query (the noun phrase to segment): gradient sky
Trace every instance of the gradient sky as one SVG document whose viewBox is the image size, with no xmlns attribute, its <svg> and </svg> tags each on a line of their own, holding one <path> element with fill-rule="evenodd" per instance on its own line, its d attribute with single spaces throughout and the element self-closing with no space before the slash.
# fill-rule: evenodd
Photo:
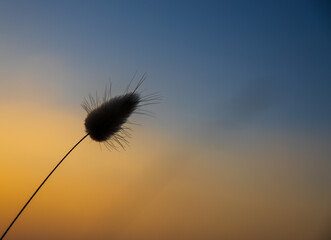
<svg viewBox="0 0 331 240">
<path fill-rule="evenodd" d="M 114 94 L 121 94 L 137 71 L 136 81 L 145 71 L 149 75 L 142 88 L 148 93 L 159 92 L 162 96 L 161 104 L 146 108 L 155 114 L 155 118 L 134 115 L 134 120 L 143 125 L 134 129 L 131 147 L 126 151 L 110 152 L 89 140 L 83 143 L 51 179 L 8 234 L 8 239 L 103 239 L 246 239 L 323 239 L 331 222 L 331 93 L 331 7 L 328 1 L 38 1 L 9 1 L 0 1 L 0 151 L 0 233 L 4 230 L 38 184 L 66 151 L 84 132 L 83 121 L 85 114 L 79 105 L 89 93 L 101 92 L 110 79 Z"/>
</svg>

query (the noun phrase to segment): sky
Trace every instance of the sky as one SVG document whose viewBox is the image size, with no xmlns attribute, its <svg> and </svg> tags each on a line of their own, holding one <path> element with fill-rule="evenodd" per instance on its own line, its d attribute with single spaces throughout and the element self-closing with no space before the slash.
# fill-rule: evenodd
<svg viewBox="0 0 331 240">
<path fill-rule="evenodd" d="M 0 1 L 0 234 L 3 232 L 37 186 L 68 150 L 83 136 L 86 113 L 79 105 L 88 94 L 103 93 L 106 85 L 112 82 L 112 95 L 122 94 L 132 78 L 134 86 L 145 72 L 148 77 L 141 87 L 143 94 L 157 93 L 161 95 L 161 103 L 144 108 L 153 112 L 153 117 L 136 115 L 131 118 L 141 126 L 134 126 L 128 150 L 110 151 L 88 138 L 72 153 L 31 203 L 7 235 L 7 239 L 214 239 L 296 239 L 305 240 L 326 239 L 331 221 L 331 151 L 329 147 L 331 143 L 331 4 L 325 1 L 119 1 L 19 1 Z"/>
</svg>

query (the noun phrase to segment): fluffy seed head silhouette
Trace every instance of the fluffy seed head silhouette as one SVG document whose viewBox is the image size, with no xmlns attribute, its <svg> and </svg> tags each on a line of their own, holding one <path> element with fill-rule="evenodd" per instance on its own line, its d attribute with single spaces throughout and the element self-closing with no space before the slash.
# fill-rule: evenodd
<svg viewBox="0 0 331 240">
<path fill-rule="evenodd" d="M 129 131 L 129 127 L 125 126 L 128 121 L 128 119 L 133 113 L 142 114 L 148 114 L 148 112 L 141 109 L 141 107 L 146 105 L 155 104 L 159 97 L 157 94 L 153 94 L 144 96 L 137 92 L 138 88 L 144 81 L 146 77 L 146 74 L 144 74 L 133 91 L 128 90 L 131 84 L 132 80 L 128 86 L 125 94 L 111 98 L 111 87 L 105 89 L 104 97 L 102 103 L 99 99 L 97 93 L 94 99 L 90 94 L 89 100 L 85 99 L 82 106 L 88 114 L 85 120 L 85 127 L 86 131 L 93 140 L 100 142 L 104 142 L 106 147 L 115 148 L 114 142 L 118 143 L 124 149 L 124 144 L 128 144 L 126 137 L 130 137 Z"/>
<path fill-rule="evenodd" d="M 116 148 L 112 141 L 113 140 L 119 144 L 124 149 L 123 142 L 129 144 L 125 137 L 130 137 L 128 130 L 131 130 L 124 125 L 128 123 L 128 119 L 133 113 L 142 114 L 147 114 L 150 112 L 140 109 L 144 106 L 158 103 L 160 98 L 158 94 L 143 95 L 141 90 L 139 94 L 137 91 L 140 86 L 146 78 L 146 74 L 144 74 L 133 91 L 129 91 L 130 85 L 136 74 L 135 75 L 127 87 L 125 94 L 111 98 L 111 87 L 105 89 L 105 92 L 102 103 L 99 99 L 97 93 L 94 99 L 90 94 L 89 101 L 85 99 L 81 106 L 87 111 L 88 114 L 85 120 L 86 135 L 79 140 L 67 153 L 46 177 L 20 211 L 0 238 L 2 240 L 26 207 L 53 173 L 73 150 L 89 135 L 93 140 L 104 143 L 107 148 Z"/>
<path fill-rule="evenodd" d="M 85 124 L 86 130 L 90 135 L 92 139 L 100 142 L 105 141 L 115 134 L 120 130 L 122 125 L 126 122 L 128 118 L 137 107 L 140 101 L 140 97 L 139 94 L 133 93 L 130 93 L 115 97 L 103 103 L 91 112 L 90 112 L 85 120 Z"/>
</svg>

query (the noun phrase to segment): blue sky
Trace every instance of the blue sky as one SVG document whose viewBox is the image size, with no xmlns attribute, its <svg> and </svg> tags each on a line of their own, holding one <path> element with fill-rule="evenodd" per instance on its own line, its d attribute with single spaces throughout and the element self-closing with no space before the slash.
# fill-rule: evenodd
<svg viewBox="0 0 331 240">
<path fill-rule="evenodd" d="M 331 60 L 329 5 L 325 2 L 311 1 L 207 1 L 80 1 L 2 1 L 0 8 L 0 29 L 2 48 L 13 48 L 17 55 L 36 52 L 53 54 L 71 68 L 85 77 L 78 81 L 92 83 L 100 89 L 110 77 L 121 89 L 136 71 L 149 73 L 148 88 L 159 90 L 165 99 L 165 110 L 174 112 L 170 115 L 183 114 L 179 119 L 188 124 L 194 118 L 198 122 L 223 126 L 223 122 L 244 123 L 246 119 L 258 125 L 268 124 L 289 127 L 300 126 L 304 128 L 329 127 L 331 116 L 330 98 Z M 72 91 L 65 94 L 72 96 Z"/>
</svg>

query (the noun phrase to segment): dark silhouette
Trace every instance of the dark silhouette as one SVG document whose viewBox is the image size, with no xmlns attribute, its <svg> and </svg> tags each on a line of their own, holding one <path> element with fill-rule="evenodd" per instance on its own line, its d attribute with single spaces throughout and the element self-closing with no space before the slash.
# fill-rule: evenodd
<svg viewBox="0 0 331 240">
<path fill-rule="evenodd" d="M 2 240 L 10 229 L 15 222 L 21 214 L 26 207 L 37 193 L 48 179 L 52 174 L 64 160 L 71 152 L 72 151 L 73 151 L 75 147 L 79 145 L 89 134 L 87 133 L 84 137 L 77 142 L 69 151 L 60 161 L 49 174 L 40 185 L 33 194 L 30 198 L 26 203 L 24 206 L 11 223 L 2 236 L 0 240 Z"/>
<path fill-rule="evenodd" d="M 127 143 L 129 142 L 124 138 L 130 136 L 126 130 L 130 128 L 123 126 L 125 124 L 132 113 L 138 113 L 147 114 L 140 109 L 143 106 L 156 103 L 159 98 L 157 94 L 146 95 L 142 98 L 140 93 L 135 92 L 144 81 L 146 77 L 146 74 L 144 74 L 133 91 L 131 92 L 127 92 L 133 79 L 132 79 L 126 90 L 126 94 L 111 98 L 110 86 L 109 90 L 105 89 L 105 93 L 103 98 L 103 102 L 99 101 L 98 96 L 95 99 L 91 96 L 89 96 L 89 101 L 85 100 L 81 106 L 86 110 L 88 114 L 85 120 L 86 135 L 76 143 L 54 168 L 40 185 L 27 202 L 11 223 L 2 236 L 0 240 L 2 240 L 15 222 L 33 198 L 52 174 L 77 145 L 83 141 L 88 135 L 94 140 L 100 142 L 104 142 L 106 147 L 116 148 L 112 142 L 112 139 L 119 144 L 124 149 L 122 142 Z M 136 111 L 138 109 L 141 111 Z"/>
</svg>

